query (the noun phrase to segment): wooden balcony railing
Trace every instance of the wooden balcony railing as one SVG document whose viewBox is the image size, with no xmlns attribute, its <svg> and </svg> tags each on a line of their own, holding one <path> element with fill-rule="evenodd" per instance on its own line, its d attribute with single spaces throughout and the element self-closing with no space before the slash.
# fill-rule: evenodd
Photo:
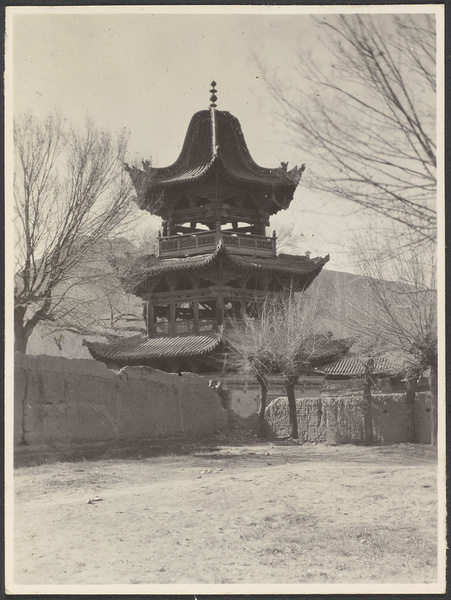
<svg viewBox="0 0 451 600">
<path fill-rule="evenodd" d="M 173 325 L 173 334 L 171 334 L 171 322 L 158 322 L 154 323 L 151 329 L 150 335 L 157 336 L 165 336 L 187 334 L 194 334 L 196 330 L 196 327 L 194 319 L 183 319 L 185 320 L 176 321 Z M 199 318 L 198 323 L 198 327 L 199 333 L 217 331 L 217 320 L 213 318 L 205 319 L 207 318 Z"/>
<path fill-rule="evenodd" d="M 211 331 L 216 331 L 217 329 L 217 320 L 215 319 L 199 319 L 199 330 L 200 332 Z"/>
<path fill-rule="evenodd" d="M 276 237 L 271 237 L 221 231 L 207 231 L 200 233 L 163 237 L 159 239 L 159 257 L 181 257 L 212 252 L 217 246 L 221 238 L 224 244 L 231 253 L 252 255 L 257 256 L 276 256 Z"/>
<path fill-rule="evenodd" d="M 169 335 L 170 331 L 170 326 L 169 322 L 158 322 L 154 324 L 154 331 L 155 335 Z"/>
<path fill-rule="evenodd" d="M 175 334 L 194 333 L 195 329 L 195 327 L 194 320 L 184 320 L 182 321 L 176 321 L 174 325 L 175 333 Z"/>
</svg>

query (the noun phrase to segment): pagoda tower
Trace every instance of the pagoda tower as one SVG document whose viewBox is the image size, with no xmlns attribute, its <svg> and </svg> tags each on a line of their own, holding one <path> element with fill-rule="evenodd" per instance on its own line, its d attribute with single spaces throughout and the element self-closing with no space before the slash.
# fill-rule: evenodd
<svg viewBox="0 0 451 600">
<path fill-rule="evenodd" d="M 288 208 L 305 167 L 288 169 L 288 162 L 272 169 L 258 166 L 249 153 L 239 121 L 228 112 L 217 110 L 216 82 L 212 82 L 210 108 L 197 113 L 192 117 L 179 158 L 170 166 L 156 169 L 144 161 L 142 169 L 126 166 L 136 190 L 136 200 L 138 207 L 162 218 L 158 255 L 144 256 L 132 271 L 137 274 L 132 291 L 143 300 L 147 334 L 113 344 L 85 342 L 92 356 L 114 368 L 130 365 L 146 365 L 168 371 L 215 372 L 223 345 L 223 332 L 231 319 L 239 319 L 243 310 L 250 311 L 267 295 L 290 289 L 306 290 L 330 258 L 277 254 L 276 235 L 266 236 L 270 216 Z"/>
</svg>

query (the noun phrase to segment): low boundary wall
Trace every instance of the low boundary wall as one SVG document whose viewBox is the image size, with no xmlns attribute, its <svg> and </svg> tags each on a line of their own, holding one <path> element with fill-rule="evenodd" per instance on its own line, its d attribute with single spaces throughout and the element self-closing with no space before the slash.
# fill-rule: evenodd
<svg viewBox="0 0 451 600">
<path fill-rule="evenodd" d="M 373 394 L 369 412 L 362 394 L 332 397 L 314 398 L 300 398 L 296 400 L 299 436 L 299 441 L 362 444 L 366 443 L 369 427 L 372 434 L 372 444 L 388 444 L 408 442 L 430 443 L 430 420 L 429 411 L 430 401 L 427 392 L 417 393 L 414 412 L 407 402 L 405 394 Z M 276 436 L 289 437 L 290 433 L 288 400 L 285 396 L 271 401 L 266 411 L 266 419 L 270 429 Z"/>
<path fill-rule="evenodd" d="M 169 374 L 146 367 L 127 367 L 118 372 L 110 371 L 104 364 L 88 359 L 69 359 L 44 355 L 32 356 L 15 353 L 14 414 L 14 443 L 54 445 L 66 443 L 86 443 L 119 440 L 150 439 L 176 435 L 205 435 L 219 430 L 228 426 L 228 411 L 224 409 L 218 396 L 209 386 L 206 380 L 193 374 Z"/>
</svg>

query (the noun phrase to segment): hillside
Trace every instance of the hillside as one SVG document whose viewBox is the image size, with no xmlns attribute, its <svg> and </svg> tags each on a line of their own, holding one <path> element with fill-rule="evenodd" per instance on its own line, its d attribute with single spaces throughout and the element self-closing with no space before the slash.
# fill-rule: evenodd
<svg viewBox="0 0 451 600">
<path fill-rule="evenodd" d="M 39 322 L 29 339 L 27 352 L 34 355 L 45 354 L 70 358 L 91 358 L 89 353 L 82 343 L 84 338 L 94 341 L 110 342 L 120 337 L 127 337 L 144 331 L 145 326 L 142 316 L 142 300 L 125 292 L 112 265 L 111 258 L 121 258 L 135 251 L 134 247 L 127 239 L 119 238 L 114 243 L 100 242 L 72 272 L 55 291 L 53 296 L 60 304 L 55 311 L 55 319 Z"/>
<path fill-rule="evenodd" d="M 333 334 L 335 338 L 347 337 L 352 334 L 352 321 L 357 309 L 370 310 L 370 303 L 369 282 L 368 278 L 359 275 L 326 269 L 316 279 L 322 326 Z"/>
</svg>

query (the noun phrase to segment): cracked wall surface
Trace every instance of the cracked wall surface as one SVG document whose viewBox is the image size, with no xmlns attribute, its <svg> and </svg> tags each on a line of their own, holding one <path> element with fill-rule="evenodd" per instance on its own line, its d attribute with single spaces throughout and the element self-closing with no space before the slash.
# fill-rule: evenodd
<svg viewBox="0 0 451 600">
<path fill-rule="evenodd" d="M 103 364 L 91 360 L 54 357 L 44 355 L 32 356 L 15 353 L 14 403 L 14 444 L 90 443 L 117 440 L 150 439 L 174 435 L 208 434 L 226 427 L 228 423 L 228 415 L 216 393 L 208 387 L 208 381 L 193 374 L 187 373 L 180 376 L 159 371 L 146 367 L 127 367 L 118 372 L 111 371 Z"/>
</svg>

